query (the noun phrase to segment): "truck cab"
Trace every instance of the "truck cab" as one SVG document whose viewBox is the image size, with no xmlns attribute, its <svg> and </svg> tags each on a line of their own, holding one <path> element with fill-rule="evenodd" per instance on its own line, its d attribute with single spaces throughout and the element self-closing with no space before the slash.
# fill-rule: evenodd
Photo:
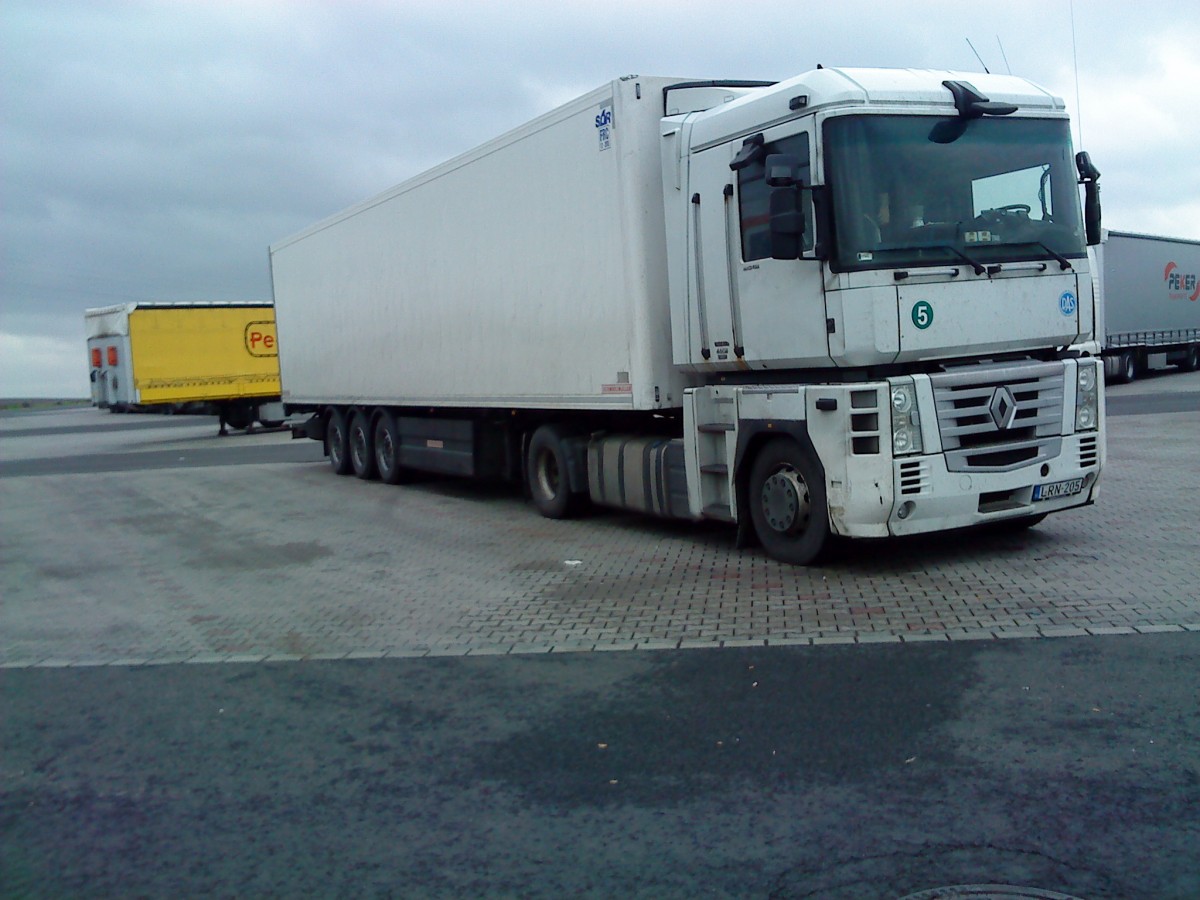
<svg viewBox="0 0 1200 900">
<path fill-rule="evenodd" d="M 1104 452 L 1100 372 L 1094 360 L 1080 358 L 1067 348 L 1094 339 L 1096 324 L 1079 183 L 1088 183 L 1088 208 L 1098 230 L 1098 203 L 1090 161 L 1073 157 L 1064 102 L 1021 78 L 905 70 L 820 69 L 768 88 L 754 88 L 707 110 L 662 119 L 662 145 L 674 362 L 694 378 L 685 406 L 691 504 L 704 515 L 752 524 L 773 555 L 805 563 L 818 555 L 828 534 L 877 537 L 1000 521 L 1030 525 L 1048 512 L 1093 501 Z M 774 463 L 754 466 L 769 443 Z"/>
</svg>

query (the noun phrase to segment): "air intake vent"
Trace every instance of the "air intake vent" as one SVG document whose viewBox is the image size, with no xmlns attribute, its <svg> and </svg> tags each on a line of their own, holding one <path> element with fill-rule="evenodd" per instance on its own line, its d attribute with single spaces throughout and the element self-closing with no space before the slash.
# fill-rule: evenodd
<svg viewBox="0 0 1200 900">
<path fill-rule="evenodd" d="M 1093 434 L 1085 436 L 1080 440 L 1080 468 L 1086 468 L 1098 466 L 1099 462 L 1099 447 L 1098 436 Z"/>
<path fill-rule="evenodd" d="M 850 421 L 852 444 L 852 452 L 856 455 L 877 455 L 880 451 L 880 438 L 878 404 L 878 392 L 874 390 L 856 390 L 851 392 L 851 412 Z"/>
<path fill-rule="evenodd" d="M 918 495 L 928 493 L 930 486 L 930 472 L 927 463 L 921 460 L 902 461 L 899 466 L 900 478 L 900 493 L 904 496 Z"/>
</svg>

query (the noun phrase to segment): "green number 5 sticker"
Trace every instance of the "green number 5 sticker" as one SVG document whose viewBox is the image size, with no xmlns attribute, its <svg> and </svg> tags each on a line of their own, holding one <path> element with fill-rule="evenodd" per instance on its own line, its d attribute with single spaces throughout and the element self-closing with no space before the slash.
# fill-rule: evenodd
<svg viewBox="0 0 1200 900">
<path fill-rule="evenodd" d="M 913 305 L 911 317 L 913 322 L 917 328 L 923 330 L 928 328 L 932 324 L 934 317 L 934 312 L 930 303 L 926 301 L 920 301 Z"/>
</svg>

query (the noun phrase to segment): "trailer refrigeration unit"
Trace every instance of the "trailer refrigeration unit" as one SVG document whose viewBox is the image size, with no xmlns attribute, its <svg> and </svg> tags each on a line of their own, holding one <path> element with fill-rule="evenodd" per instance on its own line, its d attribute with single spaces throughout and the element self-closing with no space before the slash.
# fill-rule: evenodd
<svg viewBox="0 0 1200 900">
<path fill-rule="evenodd" d="M 1100 365 L 1067 349 L 1094 336 L 1094 310 L 1078 184 L 1086 184 L 1087 233 L 1099 237 L 1098 174 L 1084 153 L 1073 159 L 1064 102 L 1019 77 L 944 72 L 823 68 L 777 84 L 624 77 L 270 248 L 285 407 L 313 414 L 295 433 L 323 440 L 334 471 L 397 483 L 418 470 L 523 480 L 543 515 L 563 518 L 589 502 L 662 516 L 736 522 L 739 542 L 756 539 L 779 560 L 803 564 L 818 560 L 832 536 L 885 537 L 989 523 L 1031 525 L 1048 513 L 1092 503 L 1105 453 Z"/>
<path fill-rule="evenodd" d="M 1200 241 L 1104 230 L 1102 242 L 1095 248 L 1098 296 L 1106 374 L 1109 380 L 1128 382 L 1145 371 L 1174 365 L 1185 371 L 1196 371 L 1200 364 Z"/>
<path fill-rule="evenodd" d="M 85 310 L 85 318 L 93 405 L 117 411 L 169 411 L 198 404 L 220 415 L 222 422 L 243 430 L 257 421 L 267 426 L 279 426 L 285 417 L 280 397 L 278 350 L 273 307 L 266 303 L 143 303 L 139 302 Z"/>
</svg>

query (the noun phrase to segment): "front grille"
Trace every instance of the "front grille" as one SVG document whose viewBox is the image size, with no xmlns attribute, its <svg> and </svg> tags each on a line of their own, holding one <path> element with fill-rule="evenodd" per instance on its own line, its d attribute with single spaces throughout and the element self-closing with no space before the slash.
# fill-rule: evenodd
<svg viewBox="0 0 1200 900">
<path fill-rule="evenodd" d="M 967 472 L 1006 471 L 1057 456 L 1062 448 L 1060 435 L 1064 397 L 1064 367 L 1057 363 L 1033 363 L 1017 365 L 982 366 L 930 376 L 934 394 L 939 429 L 949 471 Z"/>
</svg>

